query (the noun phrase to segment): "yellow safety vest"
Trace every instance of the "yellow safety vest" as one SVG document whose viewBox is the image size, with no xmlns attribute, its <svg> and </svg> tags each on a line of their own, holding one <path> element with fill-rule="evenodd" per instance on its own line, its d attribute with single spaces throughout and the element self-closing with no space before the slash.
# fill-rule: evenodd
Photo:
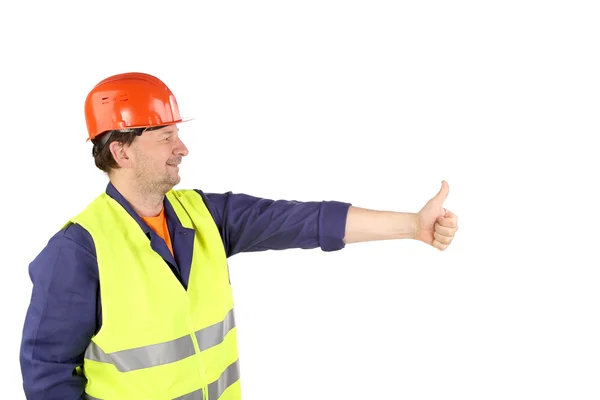
<svg viewBox="0 0 600 400">
<path fill-rule="evenodd" d="M 219 232 L 213 219 L 199 194 L 193 190 L 172 190 L 166 195 L 183 227 L 194 229 L 194 249 L 188 287 L 186 291 L 161 256 L 152 249 L 148 238 L 133 217 L 116 201 L 106 194 L 100 195 L 81 213 L 70 221 L 81 225 L 90 233 L 95 244 L 98 267 L 103 322 L 100 330 L 92 339 L 85 353 L 83 373 L 87 379 L 85 390 L 88 399 L 118 400 L 123 399 L 237 400 L 241 399 L 236 331 L 233 313 L 233 300 L 225 252 Z"/>
</svg>

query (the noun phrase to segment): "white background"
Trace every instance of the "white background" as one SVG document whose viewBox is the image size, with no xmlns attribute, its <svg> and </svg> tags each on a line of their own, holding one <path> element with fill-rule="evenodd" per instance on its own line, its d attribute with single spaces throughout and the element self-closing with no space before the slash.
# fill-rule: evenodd
<svg viewBox="0 0 600 400">
<path fill-rule="evenodd" d="M 231 191 L 276 199 L 305 200 L 339 200 L 374 209 L 415 212 L 439 190 L 442 178 L 451 185 L 446 207 L 458 214 L 460 228 L 452 245 L 445 253 L 413 241 L 355 243 L 338 252 L 295 250 L 236 255 L 230 261 L 235 296 L 245 400 L 286 399 L 600 399 L 599 256 L 598 160 L 596 142 L 600 117 L 600 15 L 591 2 L 561 1 L 276 1 L 272 0 L 200 2 L 4 2 L 0 5 L 2 178 L 3 218 L 0 284 L 2 374 L 1 399 L 23 399 L 19 354 L 22 326 L 31 291 L 27 266 L 62 224 L 105 188 L 106 177 L 94 167 L 83 114 L 84 97 L 95 83 L 110 75 L 134 70 L 158 75 L 174 91 L 183 114 L 197 119 L 179 127 L 191 154 L 182 163 L 180 188 L 199 188 L 208 192 Z"/>
</svg>

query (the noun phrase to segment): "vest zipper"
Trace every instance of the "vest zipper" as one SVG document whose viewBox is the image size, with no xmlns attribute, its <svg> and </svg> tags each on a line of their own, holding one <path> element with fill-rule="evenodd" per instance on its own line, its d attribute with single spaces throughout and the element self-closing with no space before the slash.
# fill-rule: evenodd
<svg viewBox="0 0 600 400">
<path fill-rule="evenodd" d="M 190 335 L 195 349 L 198 360 L 198 365 L 202 380 L 206 383 L 205 384 L 202 389 L 203 396 L 203 400 L 209 400 L 208 385 L 206 372 L 200 356 L 200 348 L 194 333 L 191 333 Z M 193 332 L 193 325 L 190 317 L 188 314 L 188 325 L 191 332 Z"/>
</svg>

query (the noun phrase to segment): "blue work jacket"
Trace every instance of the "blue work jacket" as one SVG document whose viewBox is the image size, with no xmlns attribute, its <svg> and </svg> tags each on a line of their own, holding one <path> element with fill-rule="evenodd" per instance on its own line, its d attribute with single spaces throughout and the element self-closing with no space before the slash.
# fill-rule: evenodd
<svg viewBox="0 0 600 400">
<path fill-rule="evenodd" d="M 76 367 L 82 365 L 85 350 L 92 336 L 98 332 L 102 323 L 101 304 L 97 264 L 94 244 L 89 233 L 79 225 L 71 224 L 55 234 L 28 267 L 33 286 L 31 300 L 25 318 L 20 353 L 20 361 L 25 394 L 28 400 L 71 399 L 83 399 L 85 378 L 75 373 Z M 306 249 L 319 248 L 324 251 L 334 251 L 344 248 L 345 226 L 349 203 L 334 201 L 304 202 L 258 198 L 246 194 L 222 193 L 206 193 L 196 190 L 203 198 L 219 230 L 227 257 L 243 252 L 300 248 Z M 173 256 L 162 238 L 151 229 L 137 214 L 125 199 L 110 182 L 105 191 L 127 210 L 146 234 L 154 250 L 160 255 L 186 289 L 192 257 L 193 235 L 184 234 L 188 229 L 180 225 L 171 205 L 165 200 L 164 207 L 174 252 Z"/>
</svg>

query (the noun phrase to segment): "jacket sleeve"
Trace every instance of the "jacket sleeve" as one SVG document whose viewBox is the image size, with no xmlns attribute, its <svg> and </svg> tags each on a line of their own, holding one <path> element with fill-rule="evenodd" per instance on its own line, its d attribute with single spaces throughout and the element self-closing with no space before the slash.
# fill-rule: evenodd
<svg viewBox="0 0 600 400">
<path fill-rule="evenodd" d="M 97 265 L 91 236 L 78 225 L 71 225 L 55 235 L 29 266 L 29 274 L 33 284 L 31 297 L 24 322 L 20 352 L 20 361 L 24 390 L 27 400 L 71 399 L 83 399 L 85 378 L 80 372 L 85 350 L 97 328 L 98 320 L 97 308 L 98 284 Z"/>
<path fill-rule="evenodd" d="M 291 200 L 273 200 L 256 197 L 245 194 L 223 193 L 205 193 L 197 189 L 207 205 L 220 231 L 228 258 L 240 252 L 249 252 L 298 248 L 306 249 L 319 248 L 324 251 L 336 251 L 345 247 L 343 240 L 348 210 L 351 204 L 337 201 L 321 201 L 303 202 Z"/>
</svg>

